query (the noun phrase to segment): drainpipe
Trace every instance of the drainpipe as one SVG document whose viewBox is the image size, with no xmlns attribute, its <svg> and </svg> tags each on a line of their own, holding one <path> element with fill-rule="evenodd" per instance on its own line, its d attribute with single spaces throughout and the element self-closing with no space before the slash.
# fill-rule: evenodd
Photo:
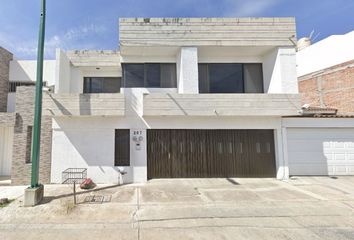
<svg viewBox="0 0 354 240">
<path fill-rule="evenodd" d="M 40 149 L 41 122 L 42 108 L 42 97 L 43 75 L 43 60 L 44 52 L 45 30 L 45 26 L 46 0 L 41 0 L 41 7 L 40 24 L 38 45 L 37 64 L 36 88 L 35 97 L 34 123 L 33 126 L 32 151 L 32 163 L 31 184 L 31 188 L 39 187 L 38 178 L 39 180 L 39 171 Z"/>
</svg>

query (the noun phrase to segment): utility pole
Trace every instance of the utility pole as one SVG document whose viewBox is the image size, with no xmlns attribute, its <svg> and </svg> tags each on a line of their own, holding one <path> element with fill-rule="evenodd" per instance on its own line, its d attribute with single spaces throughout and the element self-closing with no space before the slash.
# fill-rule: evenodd
<svg viewBox="0 0 354 240">
<path fill-rule="evenodd" d="M 37 64 L 36 88 L 35 95 L 35 99 L 34 122 L 33 126 L 32 149 L 31 159 L 32 161 L 31 184 L 29 188 L 25 189 L 24 202 L 24 206 L 34 206 L 41 202 L 43 198 L 44 192 L 44 186 L 38 183 L 39 177 L 39 171 L 40 149 L 41 122 L 42 108 L 42 97 L 43 75 L 43 62 L 44 52 L 45 30 L 46 6 L 46 0 L 41 0 L 41 7 L 40 24 L 38 45 Z"/>
<path fill-rule="evenodd" d="M 31 188 L 35 188 L 39 186 L 38 180 L 39 178 L 39 171 L 40 149 L 41 122 L 42 108 L 42 97 L 43 75 L 43 64 L 44 50 L 45 32 L 46 4 L 46 0 L 41 0 L 41 7 L 40 24 L 38 45 L 37 64 L 36 88 L 35 99 L 34 123 L 33 126 L 32 151 L 32 165 L 31 184 Z"/>
</svg>

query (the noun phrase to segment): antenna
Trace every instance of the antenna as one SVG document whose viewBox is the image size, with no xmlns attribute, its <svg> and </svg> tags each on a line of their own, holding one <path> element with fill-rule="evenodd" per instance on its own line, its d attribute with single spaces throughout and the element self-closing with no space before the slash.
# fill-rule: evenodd
<svg viewBox="0 0 354 240">
<path fill-rule="evenodd" d="M 319 36 L 320 35 L 320 31 L 313 39 L 312 41 L 314 42 Z"/>
<path fill-rule="evenodd" d="M 312 37 L 315 31 L 314 29 L 313 29 L 310 34 L 309 36 L 309 40 L 310 38 L 312 41 Z"/>
</svg>

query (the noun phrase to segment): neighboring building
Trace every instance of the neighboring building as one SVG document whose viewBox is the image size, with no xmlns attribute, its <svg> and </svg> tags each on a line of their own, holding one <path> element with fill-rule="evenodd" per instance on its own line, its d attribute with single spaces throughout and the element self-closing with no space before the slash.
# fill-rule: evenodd
<svg viewBox="0 0 354 240">
<path fill-rule="evenodd" d="M 15 115 L 12 113 L 7 113 L 7 100 L 9 80 L 9 75 L 10 63 L 13 58 L 13 54 L 0 46 L 0 176 L 11 176 L 11 168 L 13 136 L 13 129 L 15 122 Z"/>
<path fill-rule="evenodd" d="M 302 95 L 302 104 L 308 104 L 312 107 L 331 108 L 336 108 L 339 114 L 354 115 L 354 31 L 343 35 L 337 35 L 331 36 L 304 49 L 297 53 L 297 69 L 299 81 L 299 90 Z"/>
<path fill-rule="evenodd" d="M 344 131 L 341 126 L 349 119 L 338 119 L 300 118 L 302 112 L 296 72 L 296 53 L 293 43 L 296 33 L 294 18 L 122 18 L 120 22 L 120 51 L 56 51 L 56 60 L 45 62 L 45 80 L 48 88 L 43 95 L 43 109 L 40 175 L 41 183 L 62 183 L 62 171 L 68 168 L 87 168 L 89 177 L 97 183 L 118 183 L 122 177 L 124 182 L 143 182 L 155 178 L 198 177 L 275 177 L 279 179 L 287 179 L 291 175 L 309 174 L 312 166 L 315 173 L 319 169 L 293 155 L 298 152 L 297 136 L 302 136 L 303 128 L 323 133 L 316 127 L 321 126 L 327 134 L 329 143 L 337 131 Z M 29 182 L 31 161 L 31 135 L 33 120 L 34 86 L 18 86 L 14 97 L 9 95 L 9 108 L 16 111 L 11 175 L 13 184 L 25 184 Z M 10 82 L 25 82 L 33 85 L 35 67 L 28 67 L 32 62 L 14 60 L 10 64 Z M 348 133 L 354 130 L 354 124 L 348 121 L 345 125 Z M 338 174 L 354 173 L 349 162 L 345 171 Z M 321 162 L 321 168 L 331 169 L 332 165 Z M 324 175 L 335 173 L 327 170 L 320 173 Z M 354 139 L 348 138 L 348 143 L 354 143 Z M 301 140 L 303 144 L 310 138 Z"/>
<path fill-rule="evenodd" d="M 302 104 L 308 105 L 304 112 L 307 116 L 314 116 L 317 118 L 300 118 L 284 119 L 283 123 L 287 128 L 287 156 L 291 175 L 354 175 L 354 71 L 354 31 L 343 35 L 337 35 L 331 36 L 302 50 L 297 53 L 297 71 L 299 82 L 299 91 L 302 97 Z"/>
</svg>

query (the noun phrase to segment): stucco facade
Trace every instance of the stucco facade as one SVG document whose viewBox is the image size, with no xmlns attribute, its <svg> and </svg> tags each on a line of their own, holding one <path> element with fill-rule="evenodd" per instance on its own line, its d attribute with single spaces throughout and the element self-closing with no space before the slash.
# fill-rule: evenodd
<svg viewBox="0 0 354 240">
<path fill-rule="evenodd" d="M 79 167 L 88 168 L 88 176 L 98 183 L 134 182 L 147 182 L 148 154 L 148 131 L 153 129 L 256 130 L 272 130 L 274 138 L 275 170 L 277 179 L 287 179 L 290 171 L 284 160 L 282 117 L 290 115 L 300 115 L 300 99 L 298 92 L 295 49 L 289 38 L 295 38 L 295 20 L 291 18 L 241 18 L 219 19 L 208 18 L 186 19 L 120 19 L 120 52 L 112 51 L 75 51 L 65 52 L 59 49 L 56 53 L 56 60 L 50 63 L 50 78 L 54 85 L 54 92 L 46 92 L 43 96 L 43 112 L 41 150 L 40 179 L 42 183 L 62 183 L 61 174 L 66 168 Z M 199 73 L 199 64 L 257 64 L 261 65 L 263 93 L 220 94 L 210 93 L 200 94 Z M 155 87 L 121 87 L 119 93 L 84 93 L 84 77 L 115 77 L 124 80 L 123 65 L 132 63 L 139 64 L 153 63 L 176 64 L 176 87 L 163 88 Z M 29 180 L 31 163 L 25 163 L 29 137 L 28 130 L 33 120 L 33 88 L 19 87 L 16 96 L 16 110 L 17 114 L 14 135 L 12 178 L 14 184 L 26 184 Z M 121 166 L 115 164 L 115 129 L 129 129 L 130 166 Z M 264 31 L 269 38 L 265 39 L 258 31 Z M 20 76 L 17 72 L 12 76 Z"/>
<path fill-rule="evenodd" d="M 287 178 L 289 171 L 283 160 L 281 117 L 285 115 L 298 115 L 300 108 L 296 75 L 295 50 L 289 38 L 295 36 L 294 19 L 246 19 L 120 19 L 120 45 L 121 51 L 118 56 L 113 52 L 71 52 L 64 56 L 65 52 L 59 52 L 61 61 L 56 65 L 66 69 L 59 73 L 67 76 L 56 78 L 61 82 L 57 85 L 53 98 L 65 93 L 82 94 L 83 76 L 109 76 L 122 77 L 121 65 L 128 63 L 176 63 L 177 88 L 121 88 L 120 94 L 125 98 L 124 115 L 114 114 L 102 116 L 53 116 L 53 130 L 51 182 L 59 183 L 61 179 L 61 172 L 69 167 L 88 167 L 88 175 L 96 182 L 117 182 L 121 179 L 120 172 L 127 172 L 123 177 L 123 182 L 145 182 L 147 178 L 148 150 L 147 130 L 153 129 L 274 129 L 276 161 L 276 177 L 280 179 Z M 198 77 L 198 63 L 263 63 L 264 93 L 258 95 L 234 94 L 199 94 Z M 130 129 L 130 166 L 114 166 L 114 129 Z M 231 29 L 253 37 L 247 42 L 235 34 L 227 37 L 227 33 L 213 35 L 213 41 L 205 41 L 211 37 L 210 33 L 203 33 L 204 29 L 212 29 L 216 31 Z M 261 36 L 245 30 L 250 24 L 259 29 L 266 29 L 273 36 L 272 40 L 262 42 Z M 135 131 L 139 133 L 143 140 L 137 145 L 133 140 Z M 174 29 L 183 33 L 183 41 L 178 41 L 179 37 L 173 34 Z M 277 30 L 285 28 L 290 32 L 276 35 Z M 149 41 L 152 35 L 156 37 L 154 41 Z M 224 39 L 231 38 L 230 42 Z M 230 108 L 232 101 L 234 106 Z"/>
</svg>

